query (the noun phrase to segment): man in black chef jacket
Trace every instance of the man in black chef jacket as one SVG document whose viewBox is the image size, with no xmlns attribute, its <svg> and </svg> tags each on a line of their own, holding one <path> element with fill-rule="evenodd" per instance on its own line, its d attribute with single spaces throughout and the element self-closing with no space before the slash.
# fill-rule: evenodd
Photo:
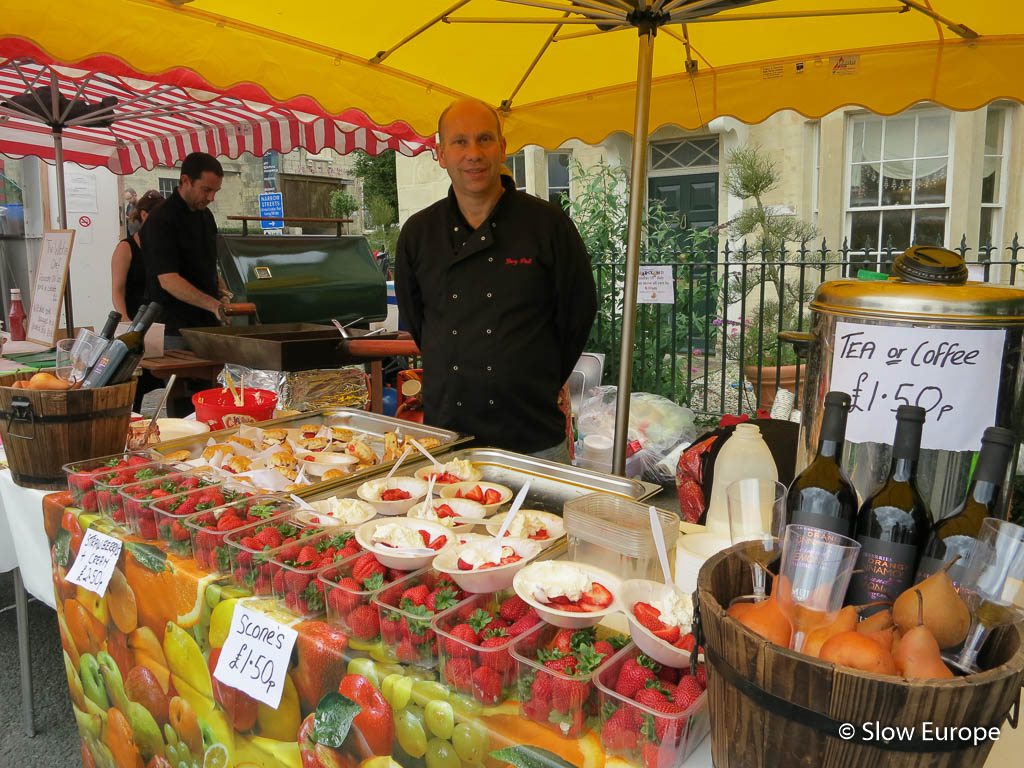
<svg viewBox="0 0 1024 768">
<path fill-rule="evenodd" d="M 515 189 L 514 181 L 501 173 L 506 151 L 498 115 L 490 106 L 475 100 L 459 100 L 446 109 L 439 120 L 438 160 L 452 181 L 447 198 L 412 216 L 403 228 L 397 245 L 396 292 L 400 315 L 422 351 L 424 422 L 473 434 L 479 443 L 568 462 L 564 414 L 558 409 L 557 396 L 583 350 L 596 312 L 596 291 L 589 257 L 574 224 L 560 207 Z"/>
</svg>

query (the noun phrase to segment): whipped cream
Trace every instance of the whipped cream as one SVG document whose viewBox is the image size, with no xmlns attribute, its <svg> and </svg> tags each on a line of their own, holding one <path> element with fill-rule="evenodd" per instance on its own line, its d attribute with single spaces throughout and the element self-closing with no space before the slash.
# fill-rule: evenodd
<svg viewBox="0 0 1024 768">
<path fill-rule="evenodd" d="M 388 481 L 383 479 L 371 480 L 367 481 L 362 484 L 363 495 L 374 500 L 380 500 L 381 495 L 387 488 Z"/>
<path fill-rule="evenodd" d="M 592 582 L 588 575 L 577 567 L 555 561 L 543 561 L 529 566 L 520 573 L 520 584 L 523 590 L 536 601 L 542 603 L 549 603 L 551 598 L 563 596 L 574 602 L 579 600 L 583 594 L 591 589 Z"/>
<path fill-rule="evenodd" d="M 455 476 L 468 480 L 477 479 L 479 475 L 472 462 L 464 459 L 454 459 L 444 464 L 444 470 Z"/>
<path fill-rule="evenodd" d="M 536 534 L 542 530 L 548 530 L 551 526 L 550 521 L 544 513 L 533 511 L 520 510 L 520 511 L 510 524 L 507 535 L 516 538 L 528 538 Z"/>
<path fill-rule="evenodd" d="M 407 513 L 409 517 L 428 520 L 435 522 L 450 528 L 454 526 L 453 518 L 449 517 L 439 517 L 436 508 L 444 505 L 444 502 L 436 504 L 421 504 L 414 507 Z"/>
<path fill-rule="evenodd" d="M 470 565 L 475 569 L 487 563 L 498 562 L 503 558 L 516 554 L 514 548 L 507 546 L 502 546 L 500 554 L 497 559 L 493 559 L 493 550 L 488 542 L 473 542 L 462 547 L 458 552 L 458 558 Z"/>
<path fill-rule="evenodd" d="M 361 523 L 373 517 L 376 513 L 374 509 L 361 500 L 349 498 L 330 497 L 326 499 L 311 502 L 310 505 L 318 515 L 330 518 L 339 524 L 350 525 Z"/>
<path fill-rule="evenodd" d="M 659 611 L 661 621 L 669 626 L 673 626 L 688 630 L 692 623 L 693 609 L 691 597 L 672 589 L 662 599 L 651 602 L 651 606 Z"/>
<path fill-rule="evenodd" d="M 386 544 L 398 548 L 425 548 L 423 539 L 416 528 L 395 523 L 387 523 L 379 526 L 375 529 L 371 539 L 372 544 Z"/>
</svg>

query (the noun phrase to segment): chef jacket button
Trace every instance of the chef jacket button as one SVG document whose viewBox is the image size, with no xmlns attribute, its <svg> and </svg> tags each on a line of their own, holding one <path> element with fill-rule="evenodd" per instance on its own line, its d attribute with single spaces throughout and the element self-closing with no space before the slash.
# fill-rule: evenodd
<svg viewBox="0 0 1024 768">
<path fill-rule="evenodd" d="M 486 236 L 481 236 L 480 240 L 482 241 L 486 241 Z"/>
<path fill-rule="evenodd" d="M 486 366 L 486 370 L 489 372 L 492 371 L 492 366 Z"/>
<path fill-rule="evenodd" d="M 496 404 L 495 403 L 494 400 L 489 400 L 489 404 L 492 405 Z"/>
<path fill-rule="evenodd" d="M 453 293 L 452 296 L 453 299 L 457 299 L 458 298 L 458 294 L 457 293 Z"/>
<path fill-rule="evenodd" d="M 457 401 L 456 403 L 457 407 L 462 407 L 462 403 L 461 401 Z"/>
<path fill-rule="evenodd" d="M 493 294 L 491 292 L 487 292 L 486 297 L 488 298 L 492 298 Z"/>
<path fill-rule="evenodd" d="M 458 371 L 459 370 L 459 366 L 457 364 L 452 366 L 452 370 L 454 371 Z"/>
<path fill-rule="evenodd" d="M 492 330 L 488 328 L 486 331 L 487 334 L 491 334 L 492 332 Z"/>
<path fill-rule="evenodd" d="M 493 257 L 489 257 L 488 260 L 489 262 L 493 262 Z"/>
<path fill-rule="evenodd" d="M 454 329 L 453 328 L 452 335 L 457 335 L 458 331 Z"/>
<path fill-rule="evenodd" d="M 456 226 L 452 229 L 457 232 L 459 231 L 459 227 L 457 226 Z"/>
</svg>

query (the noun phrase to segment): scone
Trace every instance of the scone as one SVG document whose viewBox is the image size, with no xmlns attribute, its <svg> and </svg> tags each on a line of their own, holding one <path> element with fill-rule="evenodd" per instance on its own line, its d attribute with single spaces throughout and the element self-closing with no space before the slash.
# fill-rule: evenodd
<svg viewBox="0 0 1024 768">
<path fill-rule="evenodd" d="M 230 445 L 224 444 L 215 444 L 210 446 L 209 446 L 203 451 L 202 456 L 203 460 L 212 461 L 221 455 L 234 455 L 234 449 Z"/>
<path fill-rule="evenodd" d="M 340 469 L 336 468 L 331 468 L 326 471 L 322 476 L 322 480 L 326 481 L 345 477 L 348 473 Z"/>
<path fill-rule="evenodd" d="M 279 451 L 272 454 L 268 460 L 268 466 L 275 469 L 284 467 L 293 468 L 297 466 L 297 461 L 293 453 L 285 451 Z"/>
<path fill-rule="evenodd" d="M 228 438 L 228 443 L 233 443 L 246 448 L 250 450 L 255 450 L 255 445 L 253 441 L 246 438 L 240 437 L 236 435 Z"/>
<path fill-rule="evenodd" d="M 294 481 L 297 477 L 298 473 L 295 469 L 287 467 L 276 467 L 275 469 L 283 476 L 290 481 Z"/>
<path fill-rule="evenodd" d="M 240 456 L 234 456 L 224 464 L 222 468 L 234 473 L 245 472 L 251 469 L 252 462 L 249 458 Z"/>
<path fill-rule="evenodd" d="M 312 438 L 316 436 L 320 429 L 320 425 L 310 424 L 303 424 L 299 428 L 303 438 Z"/>
<path fill-rule="evenodd" d="M 191 452 L 187 449 L 181 449 L 167 454 L 163 457 L 165 462 L 181 462 L 191 460 Z"/>
<path fill-rule="evenodd" d="M 351 441 L 354 436 L 353 431 L 345 428 L 335 427 L 331 427 L 331 436 L 333 440 L 345 443 Z"/>
<path fill-rule="evenodd" d="M 287 432 L 283 429 L 266 429 L 268 430 L 263 430 L 262 439 L 264 446 L 283 444 L 287 439 Z"/>
<path fill-rule="evenodd" d="M 325 450 L 328 446 L 330 442 L 328 438 L 320 437 L 313 437 L 311 438 L 302 438 L 297 442 L 301 447 L 309 451 L 318 452 Z"/>
</svg>

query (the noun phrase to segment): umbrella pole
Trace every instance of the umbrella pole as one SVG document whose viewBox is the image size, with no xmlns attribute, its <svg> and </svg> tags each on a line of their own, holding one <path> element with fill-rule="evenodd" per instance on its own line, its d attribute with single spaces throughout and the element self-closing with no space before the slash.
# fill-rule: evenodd
<svg viewBox="0 0 1024 768">
<path fill-rule="evenodd" d="M 59 216 L 58 229 L 68 229 L 64 166 L 63 161 L 62 132 L 58 127 L 53 130 L 56 171 L 58 206 Z M 69 273 L 65 282 L 64 300 L 64 311 L 68 337 L 73 338 L 75 334 L 73 324 L 73 315 L 71 297 L 70 263 L 69 265 Z"/>
<path fill-rule="evenodd" d="M 633 136 L 627 248 L 623 293 L 622 331 L 621 335 L 613 459 L 613 473 L 624 475 L 628 432 L 638 278 L 644 203 L 646 196 L 646 175 L 654 38 L 653 31 L 639 36 L 635 115 Z"/>
</svg>

